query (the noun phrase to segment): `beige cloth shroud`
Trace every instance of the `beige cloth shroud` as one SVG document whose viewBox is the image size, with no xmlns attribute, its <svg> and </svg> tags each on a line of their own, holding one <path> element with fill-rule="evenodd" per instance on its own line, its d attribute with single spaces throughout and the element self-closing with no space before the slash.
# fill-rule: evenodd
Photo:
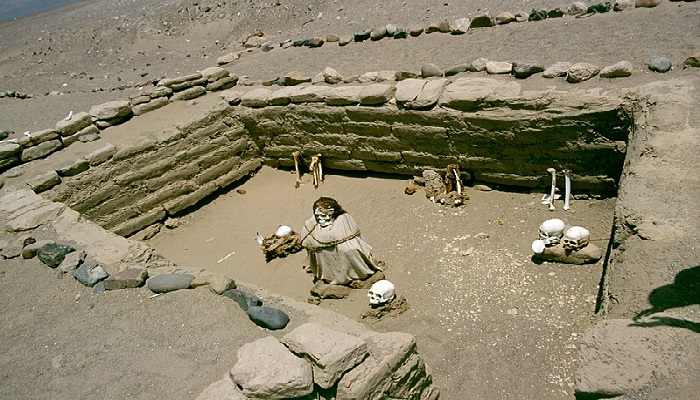
<svg viewBox="0 0 700 400">
<path fill-rule="evenodd" d="M 305 222 L 301 235 L 303 239 L 302 246 L 308 250 L 310 266 L 315 278 L 331 284 L 346 284 L 353 280 L 364 279 L 372 275 L 380 269 L 374 261 L 371 255 L 372 248 L 362 237 L 355 221 L 347 212 L 337 216 L 329 226 L 325 227 L 318 225 L 313 217 Z"/>
</svg>

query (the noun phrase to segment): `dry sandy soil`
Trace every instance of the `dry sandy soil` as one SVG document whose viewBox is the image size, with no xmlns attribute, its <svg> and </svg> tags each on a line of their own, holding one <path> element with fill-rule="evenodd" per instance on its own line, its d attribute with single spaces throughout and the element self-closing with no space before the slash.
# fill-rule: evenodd
<svg viewBox="0 0 700 400">
<path fill-rule="evenodd" d="M 573 399 L 578 338 L 593 321 L 603 263 L 583 266 L 532 263 L 530 245 L 542 220 L 554 217 L 588 228 L 603 249 L 610 232 L 615 199 L 575 200 L 570 211 L 549 211 L 538 202 L 542 193 L 468 190 L 471 198 L 462 208 L 447 209 L 428 202 L 421 193 L 405 196 L 406 178 L 330 174 L 318 190 L 307 181 L 295 190 L 293 174 L 264 167 L 256 176 L 179 220 L 179 228 L 163 231 L 148 243 L 178 264 L 207 269 L 306 302 L 312 278 L 302 270 L 303 253 L 266 263 L 254 239 L 256 231 L 269 236 L 280 223 L 298 229 L 311 214 L 311 203 L 321 195 L 334 197 L 354 216 L 377 258 L 387 263 L 386 273 L 411 306 L 406 313 L 369 324 L 376 331 L 403 331 L 414 335 L 444 399 L 476 398 Z M 472 15 L 485 10 L 495 13 L 562 6 L 560 1 L 397 1 L 387 2 L 297 1 L 261 2 L 185 1 L 100 1 L 77 3 L 43 15 L 0 24 L 0 89 L 36 94 L 31 100 L 0 98 L 0 128 L 21 132 L 48 128 L 71 111 L 87 111 L 91 105 L 129 97 L 136 82 L 186 74 L 214 65 L 217 57 L 241 49 L 239 39 L 256 27 L 276 41 L 336 33 L 341 35 L 390 23 L 407 27 Z M 2 378 L 1 398 L 155 398 L 192 399 L 234 365 L 236 347 L 269 333 L 254 327 L 233 303 L 202 290 L 178 292 L 148 300 L 148 290 L 123 291 L 97 297 L 71 279 L 56 279 L 54 274 L 34 261 L 3 261 L 0 271 L 2 321 L 0 371 Z M 247 53 L 228 69 L 253 80 L 269 80 L 295 69 L 313 75 L 329 65 L 345 75 L 382 70 L 418 70 L 427 62 L 444 68 L 483 57 L 498 61 L 589 62 L 603 66 L 627 59 L 635 65 L 634 76 L 618 80 L 595 79 L 579 85 L 616 91 L 657 80 L 671 79 L 694 73 L 680 68 L 684 59 L 700 50 L 700 3 L 663 1 L 657 8 L 508 25 L 457 36 L 436 33 L 407 39 L 306 48 Z M 322 302 L 320 306 L 357 320 L 366 306 L 365 291 L 356 291 L 347 299 Z M 649 72 L 643 64 L 656 54 L 670 58 L 676 67 L 666 75 Z M 519 82 L 526 88 L 567 87 L 566 82 L 535 77 Z M 96 88 L 115 88 L 119 90 L 92 91 Z M 157 112 L 167 117 L 168 107 Z M 54 90 L 63 95 L 44 96 Z"/>
</svg>

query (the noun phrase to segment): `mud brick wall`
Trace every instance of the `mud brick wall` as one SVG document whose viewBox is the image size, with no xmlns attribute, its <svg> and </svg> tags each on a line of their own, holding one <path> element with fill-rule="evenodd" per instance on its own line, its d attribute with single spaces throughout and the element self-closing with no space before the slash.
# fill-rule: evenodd
<svg viewBox="0 0 700 400">
<path fill-rule="evenodd" d="M 424 169 L 443 169 L 449 164 L 459 164 L 467 180 L 524 188 L 544 187 L 550 184 L 547 168 L 572 169 L 572 188 L 576 191 L 587 191 L 615 195 L 625 157 L 628 135 L 633 122 L 621 101 L 599 96 L 568 93 L 546 94 L 467 104 L 446 101 L 428 109 L 409 109 L 399 101 L 370 106 L 359 105 L 335 106 L 322 102 L 291 104 L 284 107 L 268 106 L 233 107 L 232 112 L 244 125 L 263 153 L 267 164 L 277 167 L 290 167 L 294 165 L 292 153 L 299 149 L 308 161 L 313 154 L 321 154 L 324 170 L 359 171 L 406 175 L 420 175 Z"/>
<path fill-rule="evenodd" d="M 62 202 L 103 227 L 121 235 L 128 235 L 178 213 L 236 181 L 250 175 L 260 167 L 261 163 L 257 147 L 240 123 L 224 115 L 223 110 L 217 110 L 182 128 L 163 133 L 159 139 L 146 139 L 124 148 L 113 147 L 110 157 L 104 162 L 72 177 L 63 177 L 63 183 L 44 193 L 50 200 Z"/>
</svg>

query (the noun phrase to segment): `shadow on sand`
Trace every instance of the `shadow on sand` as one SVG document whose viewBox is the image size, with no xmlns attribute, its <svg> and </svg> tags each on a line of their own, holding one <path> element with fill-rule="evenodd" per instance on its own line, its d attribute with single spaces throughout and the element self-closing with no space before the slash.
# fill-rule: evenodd
<svg viewBox="0 0 700 400">
<path fill-rule="evenodd" d="M 641 311 L 632 318 L 635 322 L 634 326 L 649 327 L 665 325 L 675 327 L 685 328 L 700 334 L 700 323 L 666 316 L 654 316 L 649 318 L 654 321 L 639 322 L 640 319 L 647 316 L 674 308 L 682 307 L 700 303 L 700 265 L 695 267 L 690 268 L 680 271 L 676 276 L 673 283 L 656 288 L 650 293 L 648 298 L 652 307 Z"/>
</svg>

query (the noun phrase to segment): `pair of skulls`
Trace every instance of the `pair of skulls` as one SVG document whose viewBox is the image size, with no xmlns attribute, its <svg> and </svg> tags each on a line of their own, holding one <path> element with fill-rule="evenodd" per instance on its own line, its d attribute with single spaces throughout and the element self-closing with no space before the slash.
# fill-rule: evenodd
<svg viewBox="0 0 700 400">
<path fill-rule="evenodd" d="M 387 304 L 394 300 L 396 296 L 395 291 L 395 285 L 391 282 L 387 280 L 380 280 L 372 285 L 368 292 L 369 304 L 375 306 Z"/>
<path fill-rule="evenodd" d="M 552 246 L 561 243 L 564 248 L 568 250 L 579 250 L 589 244 L 590 240 L 590 233 L 587 229 L 580 226 L 573 226 L 565 231 L 565 223 L 560 219 L 555 218 L 544 221 L 539 227 L 538 232 L 540 240 L 547 246 Z"/>
</svg>

